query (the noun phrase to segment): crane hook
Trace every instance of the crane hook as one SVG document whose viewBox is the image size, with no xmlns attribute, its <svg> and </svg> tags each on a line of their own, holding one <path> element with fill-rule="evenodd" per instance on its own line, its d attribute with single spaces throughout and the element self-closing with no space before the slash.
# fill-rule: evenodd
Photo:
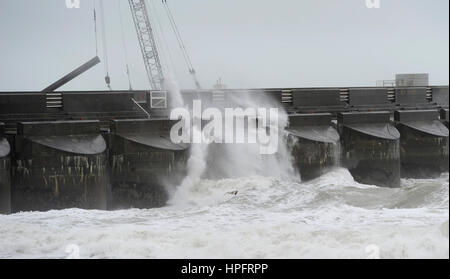
<svg viewBox="0 0 450 279">
<path fill-rule="evenodd" d="M 110 85 L 111 81 L 110 76 L 109 78 L 109 74 L 108 73 L 105 77 L 105 81 L 107 86 L 109 89 L 110 90 L 112 90 Z"/>
</svg>

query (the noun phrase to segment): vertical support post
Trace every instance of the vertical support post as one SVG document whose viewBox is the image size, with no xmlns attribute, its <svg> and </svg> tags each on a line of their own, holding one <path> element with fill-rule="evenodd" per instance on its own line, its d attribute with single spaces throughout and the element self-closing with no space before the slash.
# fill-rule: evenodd
<svg viewBox="0 0 450 279">
<path fill-rule="evenodd" d="M 9 155 L 10 151 L 10 147 L 8 141 L 3 137 L 4 133 L 4 124 L 0 122 L 0 214 L 9 214 L 11 211 L 11 182 L 10 173 L 11 175 L 10 166 L 10 157 Z"/>
</svg>

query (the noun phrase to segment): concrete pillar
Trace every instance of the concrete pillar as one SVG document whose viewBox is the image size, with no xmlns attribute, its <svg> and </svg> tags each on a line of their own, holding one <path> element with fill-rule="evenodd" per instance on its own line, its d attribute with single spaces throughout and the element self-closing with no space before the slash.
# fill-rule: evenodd
<svg viewBox="0 0 450 279">
<path fill-rule="evenodd" d="M 106 209 L 109 185 L 107 171 L 107 164 L 106 143 L 100 132 L 98 121 L 60 121 L 56 122 L 27 122 L 18 124 L 18 133 L 15 146 L 16 157 L 13 163 L 13 178 L 12 205 L 13 211 L 38 211 L 69 208 L 100 209 Z"/>
<path fill-rule="evenodd" d="M 287 129 L 292 147 L 293 156 L 295 161 L 295 166 L 300 173 L 302 181 L 310 180 L 318 177 L 324 173 L 329 169 L 336 166 L 338 162 L 339 146 L 339 134 L 332 125 L 332 114 L 298 114 L 289 116 L 289 125 Z"/>
<path fill-rule="evenodd" d="M 439 112 L 436 110 L 407 110 L 403 111 L 396 111 L 395 116 L 396 126 L 401 134 L 400 147 L 401 145 L 401 171 L 402 177 L 411 178 L 432 178 L 439 177 L 441 173 L 449 171 L 448 147 L 449 133 L 448 129 L 439 119 Z"/>
<path fill-rule="evenodd" d="M 390 112 L 348 112 L 348 113 L 338 113 L 338 122 L 341 139 L 341 160 L 343 166 L 349 169 L 355 180 L 360 183 L 385 187 L 400 187 L 400 134 L 396 128 L 390 124 Z"/>
<path fill-rule="evenodd" d="M 169 132 L 175 121 L 165 120 L 140 120 L 114 120 L 111 127 L 112 135 L 110 165 L 111 163 L 112 208 L 116 209 L 123 208 L 151 208 L 164 206 L 168 198 L 167 185 L 176 185 L 182 178 L 176 176 L 184 173 L 188 145 L 172 143 Z"/>
<path fill-rule="evenodd" d="M 8 142 L 4 137 L 4 124 L 0 122 L 0 214 L 9 214 L 11 211 L 11 188 L 10 173 L 11 175 L 10 166 L 10 146 Z"/>
</svg>

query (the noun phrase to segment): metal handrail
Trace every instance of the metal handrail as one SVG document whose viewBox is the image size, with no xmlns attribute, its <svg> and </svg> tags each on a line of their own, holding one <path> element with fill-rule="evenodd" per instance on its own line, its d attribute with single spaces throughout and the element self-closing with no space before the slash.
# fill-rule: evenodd
<svg viewBox="0 0 450 279">
<path fill-rule="evenodd" d="M 151 117 L 151 115 L 133 98 L 130 99 L 134 102 L 134 104 L 137 106 L 147 115 L 148 119 L 152 118 Z"/>
</svg>

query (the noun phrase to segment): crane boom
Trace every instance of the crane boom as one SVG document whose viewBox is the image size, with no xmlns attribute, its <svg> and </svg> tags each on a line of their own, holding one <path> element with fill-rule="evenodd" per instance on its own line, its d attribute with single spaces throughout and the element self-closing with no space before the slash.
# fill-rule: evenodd
<svg viewBox="0 0 450 279">
<path fill-rule="evenodd" d="M 145 0 L 129 0 L 131 10 L 135 26 L 147 73 L 150 84 L 153 90 L 163 90 L 163 82 L 164 78 L 160 60 L 153 32 L 149 18 Z"/>
</svg>

